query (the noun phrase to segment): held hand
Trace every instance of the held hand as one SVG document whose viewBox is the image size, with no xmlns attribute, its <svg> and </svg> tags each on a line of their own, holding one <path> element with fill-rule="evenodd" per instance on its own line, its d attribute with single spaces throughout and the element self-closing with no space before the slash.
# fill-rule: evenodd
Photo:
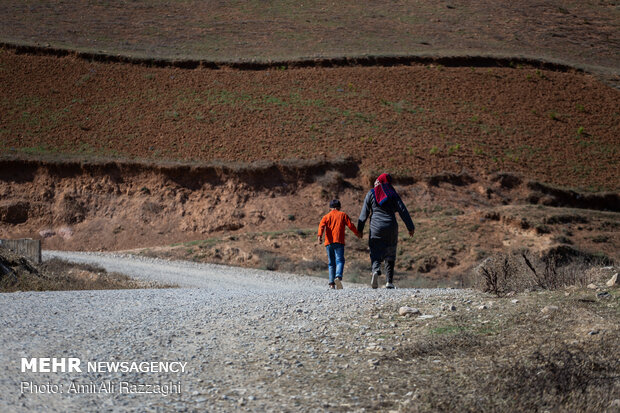
<svg viewBox="0 0 620 413">
<path fill-rule="evenodd" d="M 357 237 L 360 239 L 364 238 L 363 237 L 363 233 L 359 232 L 358 231 Z"/>
<path fill-rule="evenodd" d="M 322 244 L 322 238 L 321 236 L 317 236 L 319 246 L 320 245 Z"/>
<path fill-rule="evenodd" d="M 415 229 L 411 230 L 409 230 L 409 236 L 412 237 L 413 237 L 415 233 Z"/>
</svg>

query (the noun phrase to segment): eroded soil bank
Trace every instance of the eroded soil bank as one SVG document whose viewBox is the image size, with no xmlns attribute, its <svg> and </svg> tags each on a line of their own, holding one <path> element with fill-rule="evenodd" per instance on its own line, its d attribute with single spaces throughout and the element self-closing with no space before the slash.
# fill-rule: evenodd
<svg viewBox="0 0 620 413">
<path fill-rule="evenodd" d="M 331 198 L 339 197 L 346 212 L 356 221 L 361 208 L 361 201 L 375 178 L 360 171 L 356 160 L 346 159 L 339 161 L 302 161 L 285 163 L 223 164 L 156 164 L 121 162 L 51 162 L 27 160 L 3 160 L 0 164 L 0 237 L 29 237 L 43 239 L 44 249 L 77 250 L 117 250 L 143 248 L 137 253 L 287 271 L 316 273 L 325 271 L 325 252 L 316 242 L 316 227 Z M 402 234 L 397 270 L 400 278 L 429 277 L 447 279 L 465 274 L 477 262 L 495 251 L 521 247 L 540 252 L 559 247 L 617 258 L 620 242 L 618 231 L 620 222 L 618 193 L 581 193 L 565 190 L 510 174 L 471 175 L 446 173 L 422 178 L 400 177 L 397 188 L 412 214 L 417 226 L 416 236 L 411 239 Z M 367 272 L 366 242 L 349 236 L 346 271 L 354 278 Z"/>
</svg>

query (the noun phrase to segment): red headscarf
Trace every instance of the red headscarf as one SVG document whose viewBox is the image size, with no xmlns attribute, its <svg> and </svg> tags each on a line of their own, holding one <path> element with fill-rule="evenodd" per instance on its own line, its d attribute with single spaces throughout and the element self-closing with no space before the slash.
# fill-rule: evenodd
<svg viewBox="0 0 620 413">
<path fill-rule="evenodd" d="M 391 184 L 392 178 L 388 173 L 384 173 L 379 176 L 375 182 L 374 187 L 374 191 L 376 200 L 379 205 L 383 205 L 388 199 L 396 198 L 398 196 Z"/>
</svg>

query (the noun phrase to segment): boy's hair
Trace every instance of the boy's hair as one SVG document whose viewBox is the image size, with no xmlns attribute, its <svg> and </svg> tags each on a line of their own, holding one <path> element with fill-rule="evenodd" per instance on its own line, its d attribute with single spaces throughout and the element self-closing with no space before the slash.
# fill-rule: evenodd
<svg viewBox="0 0 620 413">
<path fill-rule="evenodd" d="M 335 199 L 331 201 L 329 205 L 331 209 L 332 208 L 340 208 L 341 206 L 341 204 L 339 200 L 337 199 Z"/>
</svg>

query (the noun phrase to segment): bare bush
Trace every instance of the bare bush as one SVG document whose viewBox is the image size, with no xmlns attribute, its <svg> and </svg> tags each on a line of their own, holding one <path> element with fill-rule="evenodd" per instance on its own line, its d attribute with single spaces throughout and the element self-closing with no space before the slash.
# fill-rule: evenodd
<svg viewBox="0 0 620 413">
<path fill-rule="evenodd" d="M 524 288 L 518 288 L 523 281 L 519 278 L 519 273 L 514 255 L 508 254 L 498 254 L 484 260 L 474 271 L 476 275 L 476 286 L 485 292 L 489 292 L 498 296 L 502 296 L 511 291 Z"/>
<path fill-rule="evenodd" d="M 502 253 L 485 259 L 474 271 L 476 280 L 475 284 L 478 289 L 498 296 L 502 296 L 510 292 L 539 289 L 552 290 L 571 285 L 584 286 L 591 282 L 588 270 L 608 262 L 603 260 L 599 262 L 591 257 L 579 256 L 566 257 L 560 250 L 554 250 L 539 256 L 528 250 L 522 250 L 509 253 Z"/>
</svg>

